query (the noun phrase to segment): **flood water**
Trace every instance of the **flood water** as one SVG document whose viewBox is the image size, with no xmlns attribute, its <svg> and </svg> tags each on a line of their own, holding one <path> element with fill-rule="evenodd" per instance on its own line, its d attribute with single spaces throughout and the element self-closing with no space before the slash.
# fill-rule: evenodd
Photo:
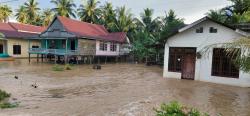
<svg viewBox="0 0 250 116">
<path fill-rule="evenodd" d="M 0 88 L 12 94 L 12 98 L 16 98 L 20 105 L 18 108 L 0 110 L 0 116 L 154 116 L 155 114 L 152 108 L 157 108 L 163 102 L 167 103 L 171 101 L 176 100 L 188 106 L 195 107 L 204 112 L 208 112 L 213 116 L 217 114 L 221 114 L 224 116 L 250 116 L 250 88 L 244 88 L 194 81 L 185 80 L 167 79 L 162 78 L 162 68 L 155 66 L 148 67 L 141 64 L 102 64 L 102 70 L 93 70 L 91 65 L 82 65 L 74 66 L 73 70 L 60 72 L 51 71 L 54 64 L 38 63 L 34 60 L 30 65 L 25 58 L 22 60 L 17 60 L 14 62 L 0 62 Z M 38 88 L 32 88 L 31 85 L 35 83 L 38 85 Z M 13 77 L 16 75 L 20 78 L 18 80 Z"/>
</svg>

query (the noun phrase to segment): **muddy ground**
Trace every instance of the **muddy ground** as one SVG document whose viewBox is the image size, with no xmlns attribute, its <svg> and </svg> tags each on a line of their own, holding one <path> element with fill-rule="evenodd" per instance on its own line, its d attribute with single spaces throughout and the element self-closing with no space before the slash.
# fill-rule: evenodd
<svg viewBox="0 0 250 116">
<path fill-rule="evenodd" d="M 12 94 L 12 99 L 15 97 L 20 104 L 18 108 L 0 110 L 0 116 L 154 116 L 155 114 L 152 108 L 157 108 L 161 103 L 165 102 L 167 103 L 173 100 L 177 100 L 186 105 L 195 107 L 204 112 L 207 112 L 213 115 L 220 113 L 225 116 L 250 116 L 250 88 L 243 88 L 195 81 L 168 79 L 162 78 L 162 68 L 155 66 L 148 67 L 141 64 L 106 64 L 102 65 L 102 70 L 93 70 L 91 65 L 82 65 L 74 66 L 73 70 L 61 72 L 52 71 L 52 64 L 40 63 L 37 64 L 34 60 L 30 65 L 26 60 L 17 60 L 14 62 L 0 62 L 0 88 Z M 36 88 L 30 86 L 36 82 L 39 88 Z M 18 80 L 13 77 L 16 75 L 20 78 Z"/>
</svg>

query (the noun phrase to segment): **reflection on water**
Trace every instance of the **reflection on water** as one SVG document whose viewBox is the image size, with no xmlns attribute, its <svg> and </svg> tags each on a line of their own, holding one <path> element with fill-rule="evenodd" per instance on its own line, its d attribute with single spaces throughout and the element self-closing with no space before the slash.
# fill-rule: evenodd
<svg viewBox="0 0 250 116">
<path fill-rule="evenodd" d="M 79 116 L 83 115 L 102 116 L 102 115 L 113 116 L 120 115 L 127 116 L 138 116 L 136 115 L 150 116 L 154 115 L 153 107 L 157 107 L 162 103 L 177 100 L 183 103 L 197 108 L 212 115 L 221 114 L 225 116 L 250 116 L 250 89 L 248 88 L 243 88 L 193 81 L 184 80 L 166 79 L 162 79 L 162 69 L 156 66 L 148 67 L 143 65 L 133 64 L 107 64 L 103 65 L 102 70 L 93 70 L 91 65 L 78 65 L 73 67 L 73 70 L 60 72 L 51 71 L 53 64 L 40 63 L 36 63 L 34 59 L 29 65 L 28 60 L 22 59 L 24 60 L 17 60 L 14 62 L 0 62 L 0 88 L 5 90 L 11 93 L 13 98 L 17 98 L 17 100 L 21 102 L 20 107 L 14 109 L 4 110 L 0 110 L 0 115 L 18 115 L 53 116 L 64 115 L 62 116 L 73 115 Z M 32 88 L 31 85 L 35 83 L 38 85 L 38 88 Z M 14 75 L 19 75 L 19 80 L 14 79 Z"/>
</svg>

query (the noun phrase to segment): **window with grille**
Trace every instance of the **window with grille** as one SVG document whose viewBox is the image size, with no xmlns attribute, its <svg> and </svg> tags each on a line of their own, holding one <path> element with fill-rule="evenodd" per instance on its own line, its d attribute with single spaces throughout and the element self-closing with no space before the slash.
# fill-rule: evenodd
<svg viewBox="0 0 250 116">
<path fill-rule="evenodd" d="M 220 48 L 214 48 L 213 51 L 212 68 L 212 76 L 230 77 L 233 78 L 239 78 L 239 68 L 236 66 L 235 66 L 234 62 L 236 58 L 236 55 L 232 56 L 233 55 L 228 55 L 225 50 L 226 49 Z"/>
<path fill-rule="evenodd" d="M 107 51 L 107 43 L 105 42 L 100 42 L 100 50 L 103 51 Z"/>
<path fill-rule="evenodd" d="M 21 55 L 21 45 L 13 45 L 13 54 L 16 55 Z"/>
<path fill-rule="evenodd" d="M 110 51 L 117 51 L 117 44 L 113 42 L 110 44 Z"/>
</svg>

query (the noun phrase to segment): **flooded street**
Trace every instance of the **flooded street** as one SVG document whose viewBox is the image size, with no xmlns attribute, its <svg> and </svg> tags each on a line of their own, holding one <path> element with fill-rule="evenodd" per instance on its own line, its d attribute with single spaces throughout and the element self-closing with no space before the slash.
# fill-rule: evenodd
<svg viewBox="0 0 250 116">
<path fill-rule="evenodd" d="M 93 70 L 91 65 L 82 65 L 74 66 L 72 70 L 60 72 L 52 71 L 52 64 L 41 63 L 37 64 L 34 60 L 30 65 L 27 60 L 17 60 L 14 62 L 0 62 L 0 88 L 12 94 L 12 98 L 16 98 L 20 102 L 20 106 L 16 108 L 0 110 L 0 116 L 155 116 L 153 109 L 159 107 L 161 103 L 176 100 L 186 105 L 195 107 L 204 112 L 208 112 L 213 116 L 220 113 L 224 116 L 250 116 L 250 88 L 242 88 L 195 81 L 168 79 L 162 78 L 162 68 L 155 66 L 148 67 L 140 64 L 102 64 L 102 70 Z M 38 85 L 38 88 L 32 88 L 31 85 L 35 83 Z M 13 77 L 16 75 L 20 78 L 18 80 Z"/>
</svg>

